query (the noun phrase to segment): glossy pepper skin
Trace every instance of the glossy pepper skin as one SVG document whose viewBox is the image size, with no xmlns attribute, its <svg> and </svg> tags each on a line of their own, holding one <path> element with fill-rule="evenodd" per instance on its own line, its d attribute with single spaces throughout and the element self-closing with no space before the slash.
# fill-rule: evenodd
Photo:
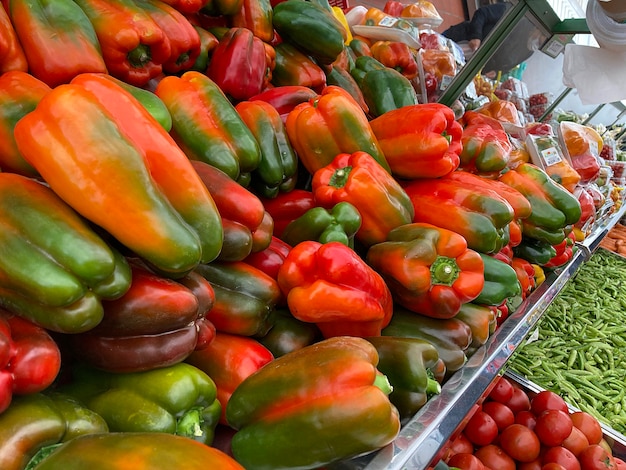
<svg viewBox="0 0 626 470">
<path fill-rule="evenodd" d="M 27 320 L 0 309 L 0 374 L 0 413 L 4 412 L 9 406 L 14 396 L 31 394 L 41 392 L 50 386 L 56 378 L 59 372 L 61 363 L 61 355 L 58 345 L 46 330 Z"/>
<path fill-rule="evenodd" d="M 260 199 L 253 193 L 232 179 L 227 174 L 216 167 L 200 161 L 191 161 L 192 165 L 213 197 L 225 228 L 225 239 L 218 259 L 224 260 L 226 250 L 230 253 L 229 261 L 240 261 L 252 252 L 256 252 L 266 248 L 271 243 L 273 221 L 266 211 Z M 246 245 L 233 246 L 226 241 L 228 231 L 226 221 L 229 221 L 239 226 L 242 231 L 246 232 Z"/>
<path fill-rule="evenodd" d="M 9 12 L 0 4 L 0 75 L 10 71 L 15 71 L 28 72 L 28 63 L 22 47 L 8 13 Z"/>
<path fill-rule="evenodd" d="M 336 241 L 354 249 L 354 237 L 361 225 L 361 216 L 355 206 L 348 202 L 344 201 L 335 204 L 330 210 L 319 206 L 313 208 L 287 225 L 280 238 L 289 245 L 294 246 L 303 241 L 312 240 L 322 243 L 327 243 L 331 241 Z"/>
<path fill-rule="evenodd" d="M 349 72 L 348 68 L 336 66 L 332 66 L 329 70 L 326 71 L 326 84 L 340 87 L 348 92 L 362 108 L 366 115 L 369 113 L 369 109 L 362 92 L 356 81 Z"/>
<path fill-rule="evenodd" d="M 211 284 L 194 271 L 176 281 L 154 274 L 138 263 L 132 263 L 132 282 L 128 291 L 116 301 L 103 301 L 104 317 L 101 323 L 89 331 L 68 338 L 75 355 L 92 366 L 105 371 L 121 373 L 136 372 L 169 366 L 181 362 L 198 347 L 202 332 L 200 325 L 216 300 Z M 214 336 L 214 330 L 211 337 L 202 339 L 210 342 Z"/>
<path fill-rule="evenodd" d="M 429 223 L 439 227 L 446 228 L 463 236 L 466 240 L 469 248 L 482 253 L 494 253 L 498 251 L 509 243 L 509 225 L 514 219 L 515 214 L 513 208 L 504 198 L 494 191 L 475 186 L 465 184 L 445 177 L 409 180 L 403 187 L 405 191 L 413 202 L 415 214 L 414 221 Z"/>
<path fill-rule="evenodd" d="M 491 306 L 479 305 L 472 303 L 466 303 L 461 308 L 455 319 L 461 320 L 469 326 L 472 332 L 472 341 L 468 350 L 467 355 L 469 356 L 480 347 L 485 344 L 491 335 L 495 330 L 497 326 L 497 322 L 494 311 Z"/>
<path fill-rule="evenodd" d="M 256 139 L 261 153 L 259 164 L 252 173 L 251 187 L 262 196 L 271 198 L 276 196 L 279 192 L 287 192 L 293 190 L 297 182 L 298 164 L 298 157 L 290 142 L 285 126 L 278 111 L 269 103 L 259 100 L 243 101 L 237 104 L 235 108 Z"/>
<path fill-rule="evenodd" d="M 508 171 L 500 176 L 499 180 L 521 192 L 530 202 L 532 209 L 531 215 L 522 221 L 522 228 L 524 236 L 541 240 L 553 245 L 557 245 L 563 241 L 569 231 L 569 227 L 577 222 L 580 218 L 582 213 L 580 203 L 576 197 L 562 186 L 550 178 L 545 171 L 530 163 L 522 163 L 513 170 Z"/>
<path fill-rule="evenodd" d="M 251 31 L 257 38 L 266 43 L 272 43 L 275 34 L 273 22 L 273 9 L 270 0 L 242 0 L 240 8 L 230 16 L 234 27 L 245 28 Z"/>
<path fill-rule="evenodd" d="M 303 189 L 298 188 L 286 193 L 280 193 L 277 197 L 269 199 L 265 198 L 262 201 L 267 212 L 268 210 L 274 221 L 274 235 L 280 238 L 286 226 L 294 220 L 303 215 L 309 210 L 317 206 L 313 192 Z"/>
<path fill-rule="evenodd" d="M 535 274 L 535 270 L 530 262 L 524 259 L 516 257 L 513 257 L 511 261 L 511 265 L 516 272 L 521 288 L 521 295 L 524 300 L 536 287 Z"/>
<path fill-rule="evenodd" d="M 130 285 L 130 269 L 125 259 L 94 232 L 79 215 L 48 187 L 32 179 L 12 173 L 0 173 L 0 239 L 0 305 L 6 309 L 52 331 L 76 333 L 93 328 L 102 320 L 101 298 L 118 298 L 126 292 Z"/>
<path fill-rule="evenodd" d="M 383 40 L 374 42 L 370 49 L 373 57 L 384 65 L 397 71 L 410 80 L 418 76 L 418 67 L 417 62 L 410 47 L 405 43 L 397 41 Z"/>
<path fill-rule="evenodd" d="M 389 382 L 377 369 L 378 354 L 373 345 L 361 338 L 344 336 L 327 339 L 277 358 L 244 380 L 230 398 L 226 412 L 228 423 L 237 430 L 232 441 L 232 450 L 236 460 L 249 469 L 285 469 L 290 468 L 313 469 L 335 461 L 377 450 L 392 441 L 398 434 L 400 427 L 398 412 L 388 399 Z M 308 437 L 304 440 L 293 439 L 294 433 L 302 433 Z"/>
<path fill-rule="evenodd" d="M 163 32 L 169 42 L 171 51 L 168 59 L 163 62 L 162 67 L 164 73 L 169 74 L 174 74 L 189 70 L 196 60 L 200 53 L 200 37 L 197 31 L 183 13 L 175 8 L 160 0 L 134 0 L 149 16 L 158 26 Z"/>
<path fill-rule="evenodd" d="M 485 254 L 481 254 L 484 265 L 484 287 L 478 296 L 474 299 L 474 303 L 485 305 L 498 305 L 507 299 L 521 294 L 521 286 L 515 270 L 508 264 L 491 256 Z"/>
<path fill-rule="evenodd" d="M 103 58 L 100 44 L 92 23 L 77 3 L 72 0 L 10 0 L 10 17 L 27 59 L 30 73 L 51 87 L 70 82 L 73 77 L 83 72 L 107 73 L 108 69 Z"/>
<path fill-rule="evenodd" d="M 71 381 L 57 389 L 61 392 L 75 398 L 106 420 L 110 432 L 145 432 L 174 434 L 187 437 L 207 445 L 212 444 L 215 428 L 219 419 L 221 407 L 216 397 L 215 383 L 207 374 L 192 365 L 181 362 L 171 366 L 140 372 L 117 374 L 79 365 L 71 369 Z"/>
<path fill-rule="evenodd" d="M 268 321 L 269 314 L 281 298 L 281 290 L 276 280 L 258 269 L 244 262 L 213 262 L 198 266 L 195 270 L 210 282 L 215 292 L 215 303 L 212 309 L 208 312 L 207 317 L 215 326 L 218 331 L 246 336 L 262 335 L 266 333 L 271 326 Z"/>
<path fill-rule="evenodd" d="M 0 74 L 0 170 L 31 177 L 38 176 L 37 171 L 26 161 L 18 150 L 13 131 L 16 123 L 23 117 L 34 109 L 39 102 L 51 89 L 48 85 L 27 72 L 15 70 Z"/>
<path fill-rule="evenodd" d="M 446 229 L 423 223 L 413 223 L 400 226 L 390 231 L 386 241 L 371 246 L 367 251 L 366 260 L 385 280 L 391 291 L 395 302 L 414 312 L 434 318 L 452 318 L 458 313 L 462 305 L 475 299 L 482 291 L 484 284 L 484 271 L 482 258 L 479 253 L 467 248 L 467 243 L 461 235 Z"/>
<path fill-rule="evenodd" d="M 117 78 L 137 86 L 144 86 L 153 78 L 161 74 L 164 62 L 170 59 L 171 51 L 171 45 L 165 33 L 151 17 L 137 4 L 130 0 L 76 0 L 76 2 L 87 16 L 93 26 L 100 44 L 104 61 L 109 73 Z"/>
<path fill-rule="evenodd" d="M 319 169 L 331 163 L 336 156 L 341 153 L 353 153 L 359 151 L 367 152 L 388 172 L 389 167 L 379 143 L 372 130 L 367 117 L 359 105 L 349 93 L 337 86 L 327 86 L 318 96 L 296 106 L 287 116 L 286 127 L 289 138 L 301 162 L 308 172 L 312 174 Z"/>
<path fill-rule="evenodd" d="M 339 242 L 330 242 L 323 244 L 316 241 L 304 241 L 293 247 L 280 269 L 278 275 L 278 283 L 287 300 L 288 308 L 296 319 L 317 324 L 325 338 L 347 334 L 357 336 L 379 336 L 381 331 L 389 322 L 392 312 L 392 299 L 390 291 L 381 276 L 366 264 L 364 260 L 349 247 Z"/>
<path fill-rule="evenodd" d="M 164 102 L 170 111 L 173 121 L 172 136 L 188 157 L 192 160 L 199 160 L 219 168 L 236 181 L 241 174 L 251 172 L 257 168 L 260 160 L 260 149 L 252 133 L 242 120 L 232 104 L 214 81 L 200 72 L 189 71 L 180 76 L 169 76 L 160 81 L 155 92 Z"/>
<path fill-rule="evenodd" d="M 317 97 L 318 93 L 309 87 L 301 85 L 287 85 L 283 86 L 279 86 L 266 89 L 257 95 L 250 98 L 249 101 L 253 101 L 258 100 L 266 102 L 272 105 L 279 113 L 284 124 L 290 111 L 297 105 Z"/>
<path fill-rule="evenodd" d="M 382 332 L 382 336 L 418 338 L 429 342 L 435 346 L 440 358 L 445 365 L 444 375 L 448 377 L 461 368 L 467 360 L 468 349 L 472 342 L 472 334 L 470 326 L 456 318 L 443 319 L 433 318 L 417 314 L 396 305 L 390 323 Z"/>
<path fill-rule="evenodd" d="M 208 0 L 163 0 L 163 2 L 169 5 L 184 14 L 191 14 L 198 13 L 208 2 Z"/>
<path fill-rule="evenodd" d="M 185 468 L 189 470 L 202 470 L 208 468 L 217 468 L 225 470 L 245 470 L 234 459 L 218 449 L 194 441 L 185 437 L 168 434 L 157 434 L 150 432 L 121 432 L 84 436 L 73 440 L 62 446 L 53 454 L 44 459 L 37 467 L 41 470 L 61 469 L 76 470 L 87 468 L 94 470 L 123 470 L 131 460 L 139 468 L 175 468 L 185 461 Z"/>
<path fill-rule="evenodd" d="M 272 311 L 270 320 L 272 327 L 268 333 L 259 339 L 259 342 L 265 346 L 275 357 L 279 357 L 312 344 L 323 339 L 319 328 L 314 324 L 301 321 L 297 319 L 290 313 L 288 309 L 278 308 Z"/>
<path fill-rule="evenodd" d="M 260 270 L 277 280 L 278 271 L 289 253 L 292 247 L 276 236 L 273 236 L 269 246 L 265 249 L 258 252 L 252 253 L 244 259 L 245 262 Z"/>
<path fill-rule="evenodd" d="M 208 77 L 215 82 L 226 95 L 236 102 L 246 100 L 262 91 L 267 71 L 266 63 L 265 48 L 262 40 L 254 35 L 252 31 L 244 27 L 233 27 L 228 30 L 225 35 L 221 37 L 217 46 L 213 51 L 207 72 Z"/>
<path fill-rule="evenodd" d="M 370 121 L 371 128 L 378 140 L 393 174 L 399 178 L 413 179 L 418 178 L 439 178 L 457 169 L 460 163 L 462 128 L 456 120 L 452 109 L 439 103 L 409 105 L 386 112 L 381 116 Z"/>
<path fill-rule="evenodd" d="M 53 392 L 45 393 L 38 393 L 16 397 L 9 408 L 0 415 L 0 467 L 4 470 L 24 470 L 33 457 L 50 446 L 52 447 L 77 438 L 82 435 L 108 433 L 108 427 L 106 421 L 100 416 L 71 397 Z"/>
<path fill-rule="evenodd" d="M 277 87 L 286 86 L 305 86 L 319 93 L 323 90 L 327 83 L 326 75 L 323 69 L 312 59 L 293 45 L 289 43 L 282 42 L 274 46 L 276 54 L 276 64 L 272 74 L 272 84 Z"/>
<path fill-rule="evenodd" d="M 387 377 L 393 389 L 389 396 L 390 401 L 398 410 L 401 422 L 406 423 L 428 400 L 432 396 L 437 394 L 442 390 L 439 382 L 435 380 L 431 370 L 439 363 L 439 355 L 434 345 L 422 339 L 406 337 L 381 336 L 377 337 L 366 338 L 376 349 L 379 357 L 378 370 Z"/>
<path fill-rule="evenodd" d="M 70 84 L 57 87 L 40 101 L 38 108 L 20 120 L 14 131 L 19 150 L 30 164 L 34 166 L 53 190 L 85 218 L 106 230 L 121 243 L 160 271 L 174 277 L 184 275 L 201 262 L 208 262 L 216 258 L 221 248 L 223 234 L 218 211 L 210 194 L 193 168 L 189 160 L 168 134 L 137 100 L 119 86 L 97 74 L 80 74 Z"/>
<path fill-rule="evenodd" d="M 460 166 L 465 170 L 486 175 L 497 175 L 507 168 L 509 155 L 513 148 L 501 122 L 494 118 L 474 111 L 466 111 L 460 121 L 463 127 L 462 150 L 460 154 L 461 160 Z"/>
<path fill-rule="evenodd" d="M 522 240 L 522 242 L 517 246 L 513 248 L 515 256 L 537 265 L 542 266 L 550 262 L 551 259 L 557 255 L 555 247 L 547 242 L 540 240 L 527 237 Z"/>
<path fill-rule="evenodd" d="M 574 231 L 571 231 L 562 242 L 554 246 L 556 254 L 547 263 L 542 266 L 545 268 L 557 268 L 567 263 L 572 259 L 574 254 L 577 250 Z"/>
<path fill-rule="evenodd" d="M 333 14 L 331 9 L 324 8 L 312 2 L 303 2 L 299 0 L 286 0 L 274 5 L 272 19 L 274 28 L 283 41 L 292 44 L 321 64 L 329 64 L 335 61 L 342 52 L 347 38 L 347 31 L 341 23 Z"/>
<path fill-rule="evenodd" d="M 398 71 L 386 66 L 371 56 L 364 55 L 357 58 L 353 67 L 350 71 L 362 92 L 369 109 L 369 115 L 373 118 L 379 117 L 389 111 L 407 106 L 418 104 L 417 94 L 410 81 Z"/>
<path fill-rule="evenodd" d="M 401 185 L 368 153 L 361 151 L 351 153 L 339 153 L 330 163 L 316 171 L 313 176 L 312 187 L 316 202 L 325 207 L 331 207 L 341 201 L 350 202 L 361 214 L 362 223 L 355 238 L 366 246 L 385 241 L 389 231 L 397 227 L 412 222 L 414 215 L 413 204 Z"/>
<path fill-rule="evenodd" d="M 194 352 L 185 361 L 205 372 L 215 383 L 217 390 L 217 398 L 221 405 L 220 423 L 227 424 L 225 412 L 227 404 L 232 394 L 244 379 L 274 359 L 273 354 L 255 338 L 221 332 L 218 332 L 210 345 L 202 350 Z"/>
</svg>

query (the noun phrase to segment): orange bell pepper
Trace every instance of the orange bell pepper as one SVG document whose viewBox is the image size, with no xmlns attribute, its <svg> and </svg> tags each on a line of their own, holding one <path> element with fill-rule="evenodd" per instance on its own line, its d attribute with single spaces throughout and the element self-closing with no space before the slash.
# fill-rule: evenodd
<svg viewBox="0 0 626 470">
<path fill-rule="evenodd" d="M 414 55 L 410 47 L 405 43 L 397 41 L 381 40 L 374 43 L 370 49 L 373 57 L 386 66 L 396 70 L 410 80 L 418 76 L 418 66 Z"/>
</svg>

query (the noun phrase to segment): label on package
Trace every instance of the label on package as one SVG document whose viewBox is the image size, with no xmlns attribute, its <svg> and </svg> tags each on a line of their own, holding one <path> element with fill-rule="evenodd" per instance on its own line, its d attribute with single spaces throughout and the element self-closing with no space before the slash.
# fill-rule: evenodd
<svg viewBox="0 0 626 470">
<path fill-rule="evenodd" d="M 541 154 L 545 162 L 546 166 L 554 165 L 561 162 L 561 157 L 559 153 L 555 147 L 551 147 L 541 151 Z"/>
</svg>

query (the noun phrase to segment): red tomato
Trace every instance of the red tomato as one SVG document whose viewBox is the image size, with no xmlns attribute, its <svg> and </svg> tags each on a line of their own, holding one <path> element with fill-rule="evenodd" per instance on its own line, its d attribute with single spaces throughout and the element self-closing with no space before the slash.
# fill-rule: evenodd
<svg viewBox="0 0 626 470">
<path fill-rule="evenodd" d="M 569 414 L 559 409 L 548 409 L 537 416 L 536 424 L 534 430 L 542 444 L 552 447 L 561 445 L 564 440 L 569 436 L 573 427 L 573 424 Z"/>
<path fill-rule="evenodd" d="M 508 402 L 511 398 L 513 394 L 513 386 L 509 380 L 503 376 L 499 376 L 495 385 L 488 395 L 488 399 L 492 400 L 497 402 L 504 403 Z"/>
<path fill-rule="evenodd" d="M 477 457 L 471 453 L 458 453 L 453 456 L 449 459 L 447 463 L 450 467 L 454 467 L 458 468 L 462 470 L 485 470 L 485 467 L 478 457 Z"/>
<path fill-rule="evenodd" d="M 465 435 L 464 433 L 460 433 L 457 437 L 452 440 L 449 445 L 447 450 L 447 454 L 448 458 L 458 453 L 472 453 L 474 449 L 473 445 Z"/>
<path fill-rule="evenodd" d="M 530 399 L 525 391 L 520 388 L 515 386 L 513 389 L 513 393 L 511 399 L 505 403 L 514 413 L 524 410 L 530 410 Z"/>
<path fill-rule="evenodd" d="M 498 434 L 498 427 L 494 419 L 488 414 L 481 410 L 477 410 L 469 420 L 464 428 L 464 432 L 467 438 L 474 444 L 478 446 L 485 446 L 492 443 Z"/>
<path fill-rule="evenodd" d="M 592 444 L 585 449 L 580 453 L 578 458 L 581 466 L 581 470 L 615 470 L 618 468 L 612 455 L 602 446 L 598 444 Z"/>
<path fill-rule="evenodd" d="M 535 433 L 524 425 L 513 423 L 502 431 L 499 437 L 499 445 L 509 456 L 518 461 L 523 462 L 530 462 L 538 458 L 541 449 L 541 445 L 539 440 Z"/>
<path fill-rule="evenodd" d="M 554 462 L 551 462 L 541 466 L 541 470 L 566 470 L 566 468 L 559 464 Z"/>
<path fill-rule="evenodd" d="M 562 466 L 566 470 L 581 470 L 580 464 L 576 456 L 570 451 L 564 447 L 560 446 L 555 446 L 547 449 L 541 458 L 544 465 L 548 463 L 556 463 Z"/>
<path fill-rule="evenodd" d="M 515 417 L 513 411 L 504 404 L 500 402 L 494 401 L 486 401 L 482 406 L 482 410 L 491 416 L 497 424 L 499 431 L 501 431 L 508 426 L 515 422 Z"/>
<path fill-rule="evenodd" d="M 522 410 L 515 415 L 515 423 L 521 424 L 529 428 L 529 429 L 533 430 L 536 424 L 536 416 L 530 411 L 526 410 Z"/>
<path fill-rule="evenodd" d="M 541 457 L 538 458 L 530 462 L 521 462 L 517 463 L 517 470 L 541 470 L 542 466 Z"/>
<path fill-rule="evenodd" d="M 614 460 L 616 465 L 617 470 L 626 470 L 626 461 L 622 460 L 621 458 L 615 457 L 614 456 Z"/>
<path fill-rule="evenodd" d="M 492 444 L 478 448 L 475 452 L 474 455 L 480 459 L 484 466 L 492 470 L 516 470 L 516 462 L 502 450 L 499 446 Z"/>
<path fill-rule="evenodd" d="M 603 436 L 603 432 L 599 422 L 593 415 L 583 411 L 576 411 L 570 415 L 573 425 L 584 433 L 590 444 L 599 444 Z"/>
<path fill-rule="evenodd" d="M 589 445 L 589 441 L 585 435 L 581 430 L 574 426 L 569 436 L 565 439 L 561 445 L 569 450 L 576 456 Z"/>
<path fill-rule="evenodd" d="M 543 390 L 531 399 L 531 411 L 537 416 L 546 410 L 559 409 L 569 414 L 569 409 L 564 399 L 556 393 L 548 390 Z"/>
</svg>

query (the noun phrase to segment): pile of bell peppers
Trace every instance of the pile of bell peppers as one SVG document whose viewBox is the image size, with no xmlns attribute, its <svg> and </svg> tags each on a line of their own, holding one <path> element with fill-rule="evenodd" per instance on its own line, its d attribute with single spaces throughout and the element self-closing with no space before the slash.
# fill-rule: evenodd
<svg viewBox="0 0 626 470">
<path fill-rule="evenodd" d="M 190 468 L 313 469 L 380 449 L 395 439 L 401 427 L 481 348 L 510 312 L 537 287 L 539 271 L 563 267 L 577 251 L 572 230 L 583 213 L 577 198 L 538 167 L 509 157 L 514 150 L 499 120 L 468 110 L 461 118 L 445 105 L 421 102 L 414 83 L 413 51 L 391 41 L 375 43 L 350 33 L 341 12 L 323 0 L 38 0 L 3 0 L 0 5 L 0 433 L 0 468 L 24 470 L 34 457 L 38 469 L 71 468 L 69 464 L 120 470 L 129 456 L 153 469 L 186 465 Z"/>
</svg>

